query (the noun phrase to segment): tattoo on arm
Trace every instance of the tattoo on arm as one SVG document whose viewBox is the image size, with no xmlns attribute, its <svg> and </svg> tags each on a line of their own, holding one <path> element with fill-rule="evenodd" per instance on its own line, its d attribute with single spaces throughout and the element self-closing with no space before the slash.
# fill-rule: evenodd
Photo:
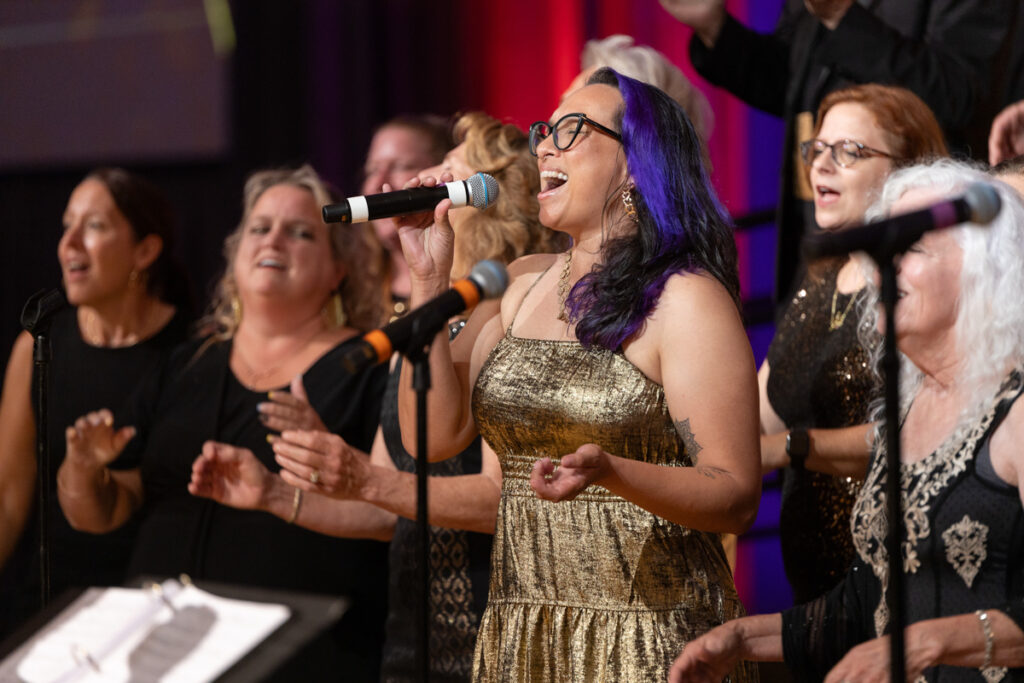
<svg viewBox="0 0 1024 683">
<path fill-rule="evenodd" d="M 689 418 L 683 420 L 674 422 L 675 428 L 683 442 L 686 454 L 696 463 L 698 453 L 703 449 L 696 440 L 693 434 L 689 422 Z"/>
<path fill-rule="evenodd" d="M 717 479 L 719 475 L 726 474 L 728 473 L 724 470 L 716 467 L 706 466 L 697 466 L 695 471 L 710 479 Z"/>
</svg>

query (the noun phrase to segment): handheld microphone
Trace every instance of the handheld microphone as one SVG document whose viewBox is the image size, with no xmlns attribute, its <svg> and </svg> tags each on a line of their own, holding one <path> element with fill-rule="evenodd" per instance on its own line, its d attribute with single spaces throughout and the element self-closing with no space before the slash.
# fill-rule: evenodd
<svg viewBox="0 0 1024 683">
<path fill-rule="evenodd" d="M 348 372 L 354 374 L 370 366 L 386 362 L 394 351 L 406 353 L 411 349 L 425 346 L 438 332 L 446 326 L 450 318 L 474 306 L 483 298 L 495 298 L 502 295 L 508 284 L 508 276 L 504 265 L 492 260 L 483 260 L 475 265 L 468 277 L 454 282 L 451 289 L 384 327 L 365 334 L 358 343 L 357 347 L 345 354 L 341 362 Z"/>
<path fill-rule="evenodd" d="M 995 189 L 989 184 L 980 182 L 969 185 L 961 197 L 944 201 L 927 208 L 891 217 L 877 222 L 832 233 L 821 233 L 805 237 L 803 244 L 805 257 L 812 258 L 841 255 L 856 251 L 865 251 L 874 255 L 891 256 L 905 251 L 922 237 L 929 230 L 946 228 L 967 222 L 986 224 L 992 221 L 999 212 L 1001 201 Z"/>
<path fill-rule="evenodd" d="M 455 207 L 470 205 L 479 209 L 485 209 L 496 201 L 498 194 L 498 183 L 490 174 L 477 173 L 464 181 L 455 181 L 434 187 L 418 187 L 372 195 L 351 197 L 340 203 L 325 205 L 322 210 L 324 223 L 343 222 L 354 223 L 418 213 L 433 210 L 443 199 L 450 199 Z"/>
</svg>

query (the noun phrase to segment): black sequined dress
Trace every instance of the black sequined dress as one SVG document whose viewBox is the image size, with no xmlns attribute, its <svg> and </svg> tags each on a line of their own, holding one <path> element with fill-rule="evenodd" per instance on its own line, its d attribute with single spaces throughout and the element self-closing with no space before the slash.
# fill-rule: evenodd
<svg viewBox="0 0 1024 683">
<path fill-rule="evenodd" d="M 867 356 L 857 340 L 856 326 L 860 293 L 849 295 L 836 292 L 836 279 L 845 259 L 816 263 L 804 279 L 784 313 L 766 357 L 771 369 L 766 392 L 772 408 L 788 429 L 839 428 L 865 423 L 874 384 Z M 850 532 L 850 512 L 859 484 L 846 478 L 786 468 L 783 472 L 783 489 L 780 516 L 780 537 L 784 566 L 796 603 L 806 602 L 828 591 L 841 580 L 855 555 Z"/>
</svg>

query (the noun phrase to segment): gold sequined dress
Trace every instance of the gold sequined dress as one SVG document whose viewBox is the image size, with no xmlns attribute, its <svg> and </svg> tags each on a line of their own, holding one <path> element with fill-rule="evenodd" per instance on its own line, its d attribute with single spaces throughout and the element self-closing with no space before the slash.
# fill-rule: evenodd
<svg viewBox="0 0 1024 683">
<path fill-rule="evenodd" d="M 665 681 L 670 665 L 687 641 L 725 621 L 743 614 L 718 535 L 686 528 L 657 517 L 598 486 L 590 486 L 573 501 L 554 503 L 538 499 L 528 481 L 536 459 L 565 455 L 584 443 L 595 443 L 612 454 L 661 465 L 688 466 L 692 464 L 674 428 L 661 386 L 651 381 L 619 353 L 582 346 L 576 342 L 515 338 L 509 329 L 482 368 L 472 396 L 476 424 L 501 461 L 503 486 L 494 542 L 488 605 L 481 622 L 474 660 L 475 681 Z M 757 680 L 754 670 L 745 666 L 733 673 L 732 681 Z"/>
</svg>

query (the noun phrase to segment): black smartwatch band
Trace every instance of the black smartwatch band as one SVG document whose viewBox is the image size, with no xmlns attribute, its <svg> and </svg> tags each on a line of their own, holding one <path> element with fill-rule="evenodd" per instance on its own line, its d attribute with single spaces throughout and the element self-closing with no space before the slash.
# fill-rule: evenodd
<svg viewBox="0 0 1024 683">
<path fill-rule="evenodd" d="M 788 432 L 786 439 L 785 446 L 785 450 L 790 460 L 790 467 L 795 470 L 803 470 L 810 450 L 810 439 L 807 431 L 803 429 L 795 429 Z"/>
</svg>

